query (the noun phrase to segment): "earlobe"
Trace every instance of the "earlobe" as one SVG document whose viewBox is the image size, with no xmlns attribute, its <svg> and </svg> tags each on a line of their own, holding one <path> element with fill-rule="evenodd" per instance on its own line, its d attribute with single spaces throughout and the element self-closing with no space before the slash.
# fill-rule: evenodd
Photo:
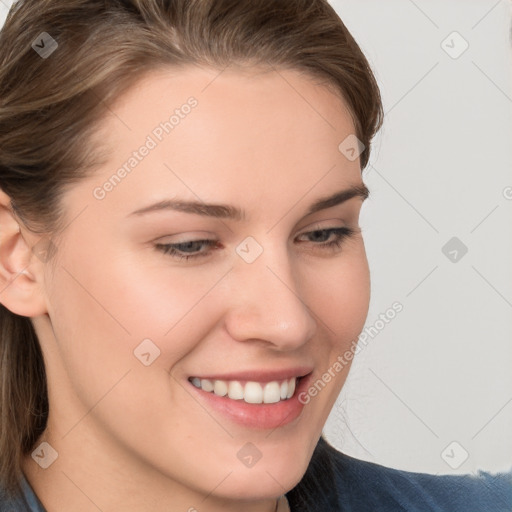
<svg viewBox="0 0 512 512">
<path fill-rule="evenodd" d="M 47 312 L 42 288 L 43 278 L 43 268 L 40 261 L 34 257 L 30 245 L 24 237 L 19 223 L 12 211 L 10 198 L 4 191 L 0 190 L 0 303 L 12 312 L 21 316 L 31 317 L 38 316 Z"/>
</svg>

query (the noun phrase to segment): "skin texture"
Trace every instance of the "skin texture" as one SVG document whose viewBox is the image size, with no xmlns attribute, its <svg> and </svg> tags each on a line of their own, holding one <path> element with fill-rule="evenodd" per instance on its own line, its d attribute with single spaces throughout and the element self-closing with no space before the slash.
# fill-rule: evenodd
<svg viewBox="0 0 512 512">
<path fill-rule="evenodd" d="M 304 473 L 329 413 L 346 379 L 349 365 L 305 406 L 300 418 L 272 431 L 246 428 L 199 404 L 188 391 L 188 376 L 256 369 L 271 370 L 301 365 L 314 367 L 314 382 L 352 344 L 364 326 L 370 298 L 369 271 L 361 232 L 344 241 L 339 249 L 321 246 L 335 238 L 303 236 L 312 230 L 347 226 L 357 230 L 362 199 L 356 198 L 306 217 L 307 207 L 317 199 L 362 182 L 359 160 L 349 161 L 337 147 L 355 128 L 341 98 L 298 71 L 218 70 L 191 67 L 179 70 L 166 69 L 150 74 L 111 107 L 113 112 L 98 129 L 99 138 L 111 147 L 110 160 L 92 176 L 74 185 L 62 196 L 68 226 L 56 242 L 56 254 L 46 265 L 29 250 L 40 238 L 15 221 L 8 211 L 8 197 L 1 193 L 3 237 L 1 243 L 2 303 L 13 311 L 32 318 L 41 343 L 47 369 L 50 403 L 49 426 L 40 441 L 47 441 L 58 453 L 58 459 L 47 469 L 40 468 L 29 455 L 24 462 L 24 472 L 47 510 L 101 511 L 274 511 L 276 498 L 296 485 Z M 101 201 L 92 195 L 145 141 L 148 134 L 191 96 L 196 98 L 199 104 Z M 130 217 L 133 210 L 174 197 L 235 205 L 247 211 L 246 221 L 218 219 L 168 210 Z M 196 239 L 217 239 L 221 248 L 197 247 L 193 250 L 211 253 L 195 260 L 178 260 L 155 249 L 156 242 L 175 243 Z M 160 357 L 146 367 L 134 355 L 133 350 L 147 337 L 160 349 Z M 250 265 L 237 254 L 236 247 L 251 235 L 264 250 Z M 259 462 L 249 469 L 237 457 L 238 450 L 249 441 L 263 454 Z"/>
</svg>

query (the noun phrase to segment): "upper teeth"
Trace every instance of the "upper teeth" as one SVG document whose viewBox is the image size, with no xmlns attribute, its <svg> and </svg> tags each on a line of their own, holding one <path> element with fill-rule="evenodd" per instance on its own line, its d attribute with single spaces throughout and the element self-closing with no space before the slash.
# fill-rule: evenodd
<svg viewBox="0 0 512 512">
<path fill-rule="evenodd" d="M 248 403 L 256 404 L 261 403 L 275 403 L 292 397 L 295 390 L 297 378 L 295 377 L 281 381 L 273 381 L 261 384 L 253 381 L 248 381 L 244 385 L 238 381 L 231 381 L 202 379 L 195 377 L 190 380 L 194 386 L 208 392 L 212 392 L 219 396 L 227 396 L 232 399 L 237 400 L 243 400 Z"/>
</svg>

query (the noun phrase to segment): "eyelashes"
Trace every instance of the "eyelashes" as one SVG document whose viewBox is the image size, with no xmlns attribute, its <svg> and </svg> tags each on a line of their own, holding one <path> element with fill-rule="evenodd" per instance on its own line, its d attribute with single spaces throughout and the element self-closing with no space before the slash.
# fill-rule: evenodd
<svg viewBox="0 0 512 512">
<path fill-rule="evenodd" d="M 177 260 L 194 260 L 207 257 L 222 247 L 217 240 L 209 239 L 200 239 L 198 240 L 192 240 L 171 244 L 162 244 L 158 243 L 154 245 L 155 249 Z M 301 234 L 299 237 L 306 236 L 314 236 L 317 240 L 310 242 L 321 251 L 335 251 L 341 247 L 347 239 L 354 237 L 360 230 L 347 227 L 335 227 L 324 229 L 318 229 Z M 330 239 L 334 234 L 334 238 L 330 241 L 322 241 L 318 242 L 318 238 L 322 239 L 325 238 Z M 202 246 L 210 249 L 206 251 L 199 251 Z"/>
</svg>

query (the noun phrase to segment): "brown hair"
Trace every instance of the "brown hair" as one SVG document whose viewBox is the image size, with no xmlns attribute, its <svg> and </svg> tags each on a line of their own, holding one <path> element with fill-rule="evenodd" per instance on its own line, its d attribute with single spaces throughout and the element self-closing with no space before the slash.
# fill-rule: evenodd
<svg viewBox="0 0 512 512">
<path fill-rule="evenodd" d="M 108 111 L 110 105 L 149 71 L 171 66 L 178 67 L 192 64 L 220 69 L 230 65 L 254 65 L 302 71 L 324 82 L 343 97 L 350 110 L 358 139 L 366 146 L 359 159 L 363 170 L 368 161 L 371 140 L 382 124 L 383 112 L 378 86 L 366 58 L 332 7 L 324 0 L 18 0 L 13 6 L 0 33 L 0 187 L 10 198 L 13 211 L 33 232 L 57 234 L 62 227 L 59 222 L 63 217 L 59 200 L 67 186 L 91 174 L 105 156 L 94 136 L 95 128 Z M 10 494 L 20 492 L 22 455 L 30 453 L 46 426 L 49 408 L 43 357 L 30 318 L 19 316 L 0 305 L 0 485 Z M 32 44 L 40 43 L 42 31 L 48 33 L 59 45 L 44 59 Z"/>
</svg>

